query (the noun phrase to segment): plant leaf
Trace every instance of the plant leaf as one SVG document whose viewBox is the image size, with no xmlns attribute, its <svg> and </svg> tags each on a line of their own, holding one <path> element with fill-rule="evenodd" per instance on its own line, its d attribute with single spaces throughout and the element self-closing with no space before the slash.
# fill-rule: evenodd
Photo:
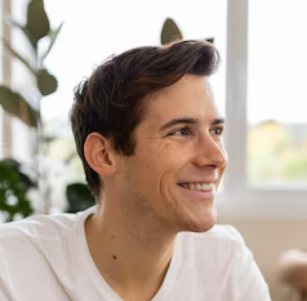
<svg viewBox="0 0 307 301">
<path fill-rule="evenodd" d="M 22 165 L 17 161 L 11 158 L 5 158 L 0 161 L 0 163 L 4 164 L 16 172 L 19 176 L 21 181 L 19 182 L 19 186 L 21 190 L 26 191 L 31 188 L 37 187 L 37 184 L 26 174 L 22 171 Z"/>
<path fill-rule="evenodd" d="M 164 23 L 161 34 L 161 44 L 164 45 L 171 42 L 175 40 L 179 40 L 183 39 L 183 37 L 178 27 L 174 21 L 171 19 L 169 18 L 168 17 Z"/>
<path fill-rule="evenodd" d="M 13 49 L 7 40 L 3 39 L 3 43 L 4 45 L 11 53 L 13 55 L 21 61 L 29 70 L 29 71 L 35 75 L 37 75 L 37 72 L 34 67 L 32 67 L 30 63 L 18 53 Z"/>
<path fill-rule="evenodd" d="M 49 32 L 50 42 L 49 46 L 47 50 L 43 56 L 42 56 L 41 60 L 43 61 L 47 56 L 53 47 L 56 40 L 58 36 L 58 35 L 60 32 L 64 23 L 63 21 L 56 30 L 52 30 Z"/>
<path fill-rule="evenodd" d="M 44 4 L 43 0 L 31 0 L 29 4 L 28 3 L 27 14 L 27 23 L 24 29 L 30 33 L 31 33 L 32 39 L 33 39 L 32 44 L 33 45 L 34 44 L 36 50 L 37 43 L 40 39 L 48 35 L 48 34 L 50 30 L 50 25 L 49 20 L 44 8 Z"/>
<path fill-rule="evenodd" d="M 53 93 L 57 90 L 58 84 L 56 78 L 52 75 L 45 69 L 42 69 L 38 75 L 37 76 L 37 84 L 40 91 L 42 95 L 47 96 L 45 95 L 49 95 Z"/>
<path fill-rule="evenodd" d="M 26 195 L 27 190 L 30 188 L 28 180 L 30 180 L 20 176 L 19 172 L 12 167 L 8 165 L 6 161 L 0 161 L 0 211 L 5 211 L 8 215 L 7 221 L 13 221 L 15 214 L 20 214 L 24 217 L 31 215 L 34 211 L 30 201 Z M 11 197 L 15 198 L 16 202 L 17 203 L 11 204 L 9 200 L 10 196 Z"/>
<path fill-rule="evenodd" d="M 95 205 L 95 200 L 88 188 L 86 184 L 80 183 L 75 183 L 68 185 L 66 188 L 66 194 L 68 201 L 69 204 L 66 212 L 75 212 L 82 211 L 94 205 Z"/>
<path fill-rule="evenodd" d="M 21 27 L 22 30 L 28 39 L 33 48 L 34 51 L 37 56 L 38 50 L 37 45 L 38 41 L 37 40 L 34 36 L 34 34 L 30 32 L 29 28 L 25 26 L 26 27 Z"/>
<path fill-rule="evenodd" d="M 206 38 L 205 41 L 210 42 L 208 43 L 214 44 L 214 37 L 210 37 L 212 38 Z"/>
<path fill-rule="evenodd" d="M 14 92 L 9 88 L 4 86 L 0 86 L 0 103 L 4 110 L 8 113 L 16 117 L 22 121 L 29 126 L 33 127 L 37 127 L 39 115 L 37 111 L 33 108 L 29 104 L 19 93 Z"/>
</svg>

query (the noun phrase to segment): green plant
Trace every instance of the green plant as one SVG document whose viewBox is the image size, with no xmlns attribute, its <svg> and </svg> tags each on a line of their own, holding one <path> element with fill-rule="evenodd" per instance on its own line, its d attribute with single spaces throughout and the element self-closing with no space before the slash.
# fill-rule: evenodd
<svg viewBox="0 0 307 301">
<path fill-rule="evenodd" d="M 15 216 L 20 213 L 24 217 L 30 216 L 33 212 L 32 206 L 27 196 L 27 192 L 32 188 L 36 186 L 34 182 L 25 174 L 21 171 L 21 165 L 17 161 L 10 159 L 0 160 L 0 211 L 3 211 L 7 213 L 6 221 L 13 221 Z"/>
<path fill-rule="evenodd" d="M 80 211 L 84 210 L 94 205 L 95 205 L 95 200 L 88 188 L 86 184 L 80 183 L 75 183 L 68 185 L 66 189 L 66 194 L 68 201 L 68 206 L 66 212 L 74 213 Z"/>
<path fill-rule="evenodd" d="M 13 48 L 5 37 L 2 38 L 3 44 L 10 53 L 24 64 L 31 74 L 35 76 L 38 90 L 39 90 L 41 97 L 54 93 L 57 89 L 58 84 L 56 78 L 51 74 L 49 72 L 44 65 L 44 61 L 50 52 L 61 30 L 63 23 L 55 30 L 51 29 L 49 20 L 44 8 L 44 4 L 43 0 L 31 0 L 28 5 L 27 10 L 27 20 L 25 25 L 22 25 L 13 20 L 8 20 L 12 28 L 19 28 L 24 34 L 32 48 L 35 58 L 35 65 L 32 64 Z M 6 112 L 20 119 L 29 126 L 38 128 L 40 122 L 40 103 L 37 109 L 29 104 L 32 103 L 19 93 L 11 89 L 7 86 L 3 85 L 0 88 L 0 104 Z M 39 55 L 39 41 L 45 37 L 49 37 L 49 44 L 46 51 L 41 55 Z"/>
<path fill-rule="evenodd" d="M 30 0 L 27 7 L 26 24 L 20 24 L 11 18 L 6 20 L 10 27 L 15 28 L 22 31 L 28 41 L 34 55 L 34 61 L 30 62 L 25 58 L 16 50 L 12 47 L 7 37 L 2 37 L 2 41 L 5 48 L 29 70 L 29 76 L 36 78 L 36 85 L 39 92 L 39 100 L 36 107 L 32 106 L 30 100 L 26 98 L 17 91 L 12 90 L 10 86 L 0 85 L 0 104 L 5 111 L 24 122 L 28 126 L 36 128 L 37 133 L 36 154 L 38 160 L 40 155 L 44 156 L 44 145 L 48 140 L 44 135 L 44 125 L 41 119 L 41 101 L 44 96 L 54 93 L 57 89 L 58 84 L 56 78 L 49 72 L 45 66 L 45 60 L 53 47 L 62 28 L 63 22 L 55 29 L 51 29 L 49 20 L 45 10 L 43 0 Z M 37 160 L 36 167 L 37 182 L 39 183 L 39 192 L 42 193 L 42 198 L 46 204 L 45 207 L 48 207 L 47 203 L 49 199 L 48 194 L 50 187 L 41 184 L 46 180 L 46 171 Z M 49 39 L 49 43 L 47 48 L 43 54 L 39 46 L 39 42 L 43 38 Z M 21 194 L 17 194 L 21 199 L 25 199 Z M 0 211 L 8 207 L 4 207 Z"/>
<path fill-rule="evenodd" d="M 179 28 L 176 24 L 175 21 L 170 18 L 167 18 L 164 23 L 162 28 L 161 35 L 161 44 L 164 45 L 175 40 L 182 40 L 183 38 L 183 36 Z M 214 43 L 214 38 L 210 37 L 212 38 L 206 38 L 205 41 L 207 41 L 211 43 Z"/>
</svg>

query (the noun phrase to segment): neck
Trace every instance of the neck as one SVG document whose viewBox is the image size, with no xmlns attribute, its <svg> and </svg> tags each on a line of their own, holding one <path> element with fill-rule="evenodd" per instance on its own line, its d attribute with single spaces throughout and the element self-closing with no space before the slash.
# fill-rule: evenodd
<svg viewBox="0 0 307 301">
<path fill-rule="evenodd" d="M 122 297 L 127 296 L 133 296 L 132 300 L 136 300 L 134 293 L 141 297 L 140 287 L 144 290 L 142 300 L 151 299 L 159 289 L 163 281 L 171 260 L 173 252 L 176 234 L 172 233 L 168 233 L 162 229 L 162 225 L 148 221 L 148 217 L 133 219 L 125 212 L 113 209 L 114 203 L 103 200 L 98 212 L 87 220 L 85 225 L 88 244 L 91 254 L 96 265 L 101 274 L 111 287 L 115 291 Z"/>
</svg>

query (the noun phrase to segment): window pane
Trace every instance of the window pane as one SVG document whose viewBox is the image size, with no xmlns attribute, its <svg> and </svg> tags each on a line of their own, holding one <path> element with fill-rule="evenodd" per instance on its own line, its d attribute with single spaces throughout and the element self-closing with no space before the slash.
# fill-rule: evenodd
<svg viewBox="0 0 307 301">
<path fill-rule="evenodd" d="M 307 54 L 307 38 L 306 34 L 307 20 L 306 16 L 307 4 L 306 0 L 249 0 L 249 24 L 248 101 L 248 133 L 247 146 L 248 156 L 247 169 L 249 184 L 272 185 L 295 185 L 307 187 L 307 92 L 306 86 Z"/>
</svg>

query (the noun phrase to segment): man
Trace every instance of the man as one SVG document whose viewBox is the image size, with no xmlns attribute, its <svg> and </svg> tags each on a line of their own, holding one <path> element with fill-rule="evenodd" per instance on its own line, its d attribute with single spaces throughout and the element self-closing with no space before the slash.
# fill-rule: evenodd
<svg viewBox="0 0 307 301">
<path fill-rule="evenodd" d="M 224 121 L 218 111 L 207 79 L 218 66 L 219 55 L 213 46 L 204 42 L 190 41 L 180 41 L 161 47 L 143 47 L 131 50 L 110 59 L 94 71 L 90 78 L 78 86 L 75 92 L 75 101 L 71 114 L 72 125 L 78 152 L 84 166 L 87 182 L 99 205 L 74 215 L 35 216 L 26 220 L 5 225 L 0 229 L 0 300 L 19 301 L 77 301 L 81 300 L 136 301 L 270 301 L 268 288 L 249 251 L 237 231 L 229 226 L 214 226 L 216 215 L 214 197 L 227 163 L 227 158 L 222 139 Z"/>
</svg>

